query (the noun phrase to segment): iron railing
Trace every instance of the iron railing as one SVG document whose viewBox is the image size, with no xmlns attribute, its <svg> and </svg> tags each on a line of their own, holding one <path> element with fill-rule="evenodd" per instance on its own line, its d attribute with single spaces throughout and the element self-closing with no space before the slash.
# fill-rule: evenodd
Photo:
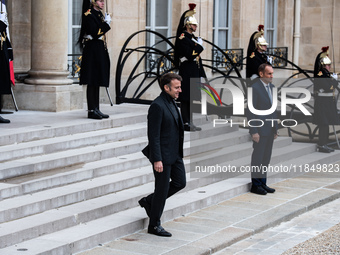
<svg viewBox="0 0 340 255">
<path fill-rule="evenodd" d="M 70 79 L 73 79 L 73 83 L 75 84 L 79 83 L 79 74 L 81 63 L 81 54 L 68 54 L 68 58 L 67 69 L 69 72 L 70 73 L 69 76 Z"/>
<path fill-rule="evenodd" d="M 268 54 L 272 56 L 273 58 L 273 66 L 276 67 L 285 67 L 287 66 L 288 52 L 288 47 L 275 47 L 271 48 L 268 48 L 267 50 Z"/>
<path fill-rule="evenodd" d="M 212 65 L 217 69 L 222 71 L 223 70 L 227 72 L 228 72 L 232 69 L 234 65 L 240 70 L 244 69 L 243 68 L 243 63 L 242 65 L 243 59 L 243 49 L 224 49 L 223 52 L 228 56 L 231 61 L 232 59 L 232 63 L 231 64 L 222 52 L 215 48 L 213 49 L 212 50 Z"/>
</svg>

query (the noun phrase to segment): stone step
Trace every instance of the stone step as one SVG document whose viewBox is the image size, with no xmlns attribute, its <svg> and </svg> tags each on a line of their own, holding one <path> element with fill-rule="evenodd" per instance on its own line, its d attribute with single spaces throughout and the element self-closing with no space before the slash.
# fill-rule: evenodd
<svg viewBox="0 0 340 255">
<path fill-rule="evenodd" d="M 98 177 L 112 174 L 135 168 L 142 167 L 150 164 L 147 158 L 139 151 L 128 155 L 123 155 L 119 157 L 105 159 L 99 161 L 91 162 L 64 169 L 58 169 L 16 178 L 8 180 L 6 183 L 0 183 L 0 195 L 2 199 L 28 194 L 52 188 L 92 179 Z"/>
<path fill-rule="evenodd" d="M 228 162 L 233 160 L 251 155 L 252 151 L 252 144 L 249 137 L 248 142 L 237 144 L 233 144 L 217 150 L 205 152 L 203 153 L 191 156 L 191 160 L 195 160 L 196 164 L 200 165 L 210 165 L 212 166 L 219 162 Z M 274 143 L 274 148 L 279 148 L 287 146 L 293 143 L 291 137 L 278 137 Z M 312 145 L 300 144 L 298 146 L 306 147 L 310 147 Z M 303 154 L 303 152 L 299 149 L 295 152 Z M 309 151 L 315 151 L 315 145 L 311 147 L 314 148 Z M 246 132 L 245 130 L 240 132 Z M 305 152 L 308 153 L 308 151 Z"/>
<path fill-rule="evenodd" d="M 140 151 L 144 148 L 147 142 L 146 137 L 137 137 L 132 140 L 110 142 L 110 143 L 101 144 L 94 146 L 90 146 L 53 153 L 46 155 L 42 155 L 14 160 L 1 163 L 0 178 L 2 180 L 29 174 L 51 170 L 100 160 L 119 156 Z"/>
<path fill-rule="evenodd" d="M 134 207 L 139 198 L 149 192 L 143 193 L 143 189 L 151 190 L 154 184 L 149 182 L 153 180 L 153 176 L 150 166 L 119 173 L 112 175 L 94 179 L 87 182 L 79 183 L 75 185 L 68 185 L 65 189 L 59 188 L 16 198 L 0 203 L 2 210 L 0 213 L 0 218 L 1 222 L 8 222 L 2 224 L 3 233 L 8 233 L 0 238 L 8 241 L 4 242 L 8 245 L 31 238 L 35 234 L 48 233 L 51 226 L 56 225 L 61 229 L 63 225 L 69 227 L 70 223 L 79 224 L 79 222 L 72 220 L 68 217 L 62 218 L 54 216 L 56 214 L 69 210 L 68 208 L 78 208 L 92 209 L 88 212 L 81 211 L 81 215 L 90 215 L 87 221 L 96 219 L 95 217 L 103 217 L 109 214 L 129 208 Z M 191 172 L 187 174 L 188 181 L 186 191 L 199 188 L 232 177 L 223 173 L 221 174 L 209 175 L 209 178 L 201 178 L 204 176 L 193 176 Z M 38 217 L 37 214 L 44 218 L 46 214 L 51 219 L 42 225 L 39 223 L 36 227 L 32 227 L 28 230 L 24 229 L 27 234 L 13 233 L 11 231 L 17 229 L 13 226 L 28 226 L 31 222 L 37 224 L 34 218 Z M 250 162 L 249 156 L 228 162 L 238 167 Z M 301 150 L 307 144 L 295 144 L 289 151 Z M 71 217 L 75 217 L 75 209 L 72 209 Z M 95 204 L 100 204 L 99 208 L 95 209 Z M 275 154 L 282 155 L 281 150 Z M 19 241 L 12 236 L 23 239 Z M 188 170 L 188 160 L 185 161 Z M 111 208 L 106 214 L 107 208 Z M 135 196 L 129 197 L 132 193 Z M 125 198 L 124 202 L 120 197 Z M 82 187 L 87 187 L 86 191 Z M 107 201 L 105 202 L 95 202 L 97 201 Z M 16 207 L 19 203 L 21 207 Z M 40 212 L 39 208 L 44 208 Z M 277 156 L 274 155 L 274 161 Z M 246 178 L 249 179 L 249 173 Z M 195 164 L 193 161 L 189 163 Z M 66 201 L 62 202 L 63 198 Z M 282 148 L 273 150 L 280 150 Z M 80 222 L 84 223 L 84 220 Z"/>
<path fill-rule="evenodd" d="M 32 174 L 14 178 L 8 180 L 4 183 L 0 183 L 0 189 L 1 199 L 9 198 L 14 196 L 26 194 L 50 188 L 56 187 L 90 179 L 96 177 L 134 168 L 138 166 L 140 167 L 149 164 L 147 159 L 143 156 L 140 149 L 136 152 L 120 155 L 116 149 L 115 157 L 86 162 L 81 165 L 78 161 L 77 164 L 73 163 L 73 167 L 69 167 L 66 164 L 54 170 L 50 170 L 46 168 Z M 243 133 L 236 134 L 228 134 L 236 129 L 235 128 L 221 127 L 211 130 L 204 126 L 205 131 L 199 132 L 193 137 L 213 149 L 225 145 L 214 141 L 224 141 L 228 143 L 234 142 L 238 139 L 246 140 L 247 135 Z M 35 162 L 35 167 L 39 166 L 38 159 L 47 158 L 51 165 L 55 161 L 60 162 L 65 159 L 65 153 L 68 158 L 77 157 L 83 153 L 84 149 L 78 149 L 53 155 L 54 159 L 52 162 L 51 155 L 30 159 Z M 196 145 L 189 142 L 185 142 L 184 151 L 184 155 L 198 151 L 202 148 L 200 143 Z M 120 147 L 133 146 L 136 139 L 121 144 Z M 92 152 L 87 152 L 87 155 L 94 153 L 98 153 L 103 146 L 98 146 L 93 148 Z M 104 146 L 112 149 L 118 143 Z M 194 136 L 186 132 L 186 137 Z M 142 136 L 137 139 L 147 139 Z M 13 162 L 8 162 L 7 165 L 12 165 Z M 11 168 L 3 169 L 8 172 Z M 208 137 L 211 135 L 215 135 L 215 137 Z M 26 167 L 24 163 L 21 167 Z M 128 128 L 131 132 L 132 127 Z M 146 143 L 144 141 L 142 148 Z M 83 158 L 87 156 L 82 155 Z M 14 170 L 17 168 L 12 167 Z M 216 134 L 221 133 L 221 135 Z"/>
<path fill-rule="evenodd" d="M 15 144 L 45 139 L 70 135 L 98 130 L 109 129 L 138 123 L 142 122 L 146 122 L 147 117 L 147 113 L 144 109 L 138 110 L 134 109 L 133 111 L 119 113 L 110 116 L 110 119 L 104 119 L 100 121 L 91 121 L 85 118 L 83 119 L 76 118 L 71 115 L 63 116 L 63 113 L 56 113 L 54 117 L 51 120 L 51 116 L 45 116 L 46 120 L 43 121 L 39 119 L 36 125 L 30 125 L 19 128 L 7 129 L 5 133 L 0 134 L 0 146 Z M 63 119 L 57 124 L 53 119 L 58 118 L 59 114 Z M 42 122 L 46 124 L 38 124 Z"/>
<path fill-rule="evenodd" d="M 147 223 L 145 211 L 141 207 L 136 207 L 108 215 L 108 216 L 86 222 L 87 218 L 82 212 L 82 210 L 72 211 L 71 207 L 60 209 L 59 217 L 54 219 L 58 222 L 61 214 L 69 215 L 69 222 L 78 222 L 78 225 L 53 233 L 43 235 L 33 239 L 1 249 L 0 253 L 12 255 L 21 254 L 19 250 L 26 250 L 24 254 L 73 254 L 96 246 L 122 236 L 135 232 L 144 228 Z M 174 198 L 170 198 L 167 202 L 166 206 L 162 219 L 163 222 L 167 221 L 188 213 L 217 203 L 246 192 L 249 190 L 249 174 L 243 177 L 229 179 L 192 190 L 185 190 Z M 308 193 L 305 198 L 300 196 L 294 205 L 300 201 L 302 207 L 298 209 L 300 213 L 316 206 L 320 201 L 319 195 L 316 201 L 312 201 L 313 194 Z M 133 191 L 124 193 L 126 197 L 135 196 L 135 201 L 152 190 L 152 184 L 147 184 L 150 186 L 138 187 Z M 314 152 L 312 156 L 308 155 L 296 159 L 303 162 L 308 162 L 305 160 L 317 158 L 317 162 L 330 163 L 329 158 L 332 154 L 323 154 Z M 334 193 L 330 199 L 336 199 L 340 195 Z M 336 151 L 333 156 L 339 158 L 340 152 Z M 54 228 L 59 224 L 49 225 L 50 228 Z M 42 217 L 42 226 L 46 223 Z M 95 203 L 90 206 L 97 207 Z M 118 195 L 115 201 L 119 201 Z M 279 208 L 275 208 L 276 214 Z M 238 224 L 242 227 L 242 221 Z M 108 197 L 108 200 L 114 200 Z M 27 231 L 32 233 L 34 231 Z"/>
<path fill-rule="evenodd" d="M 40 180 L 35 179 L 29 182 L 18 185 L 16 189 L 14 184 L 8 184 L 1 190 L 4 197 L 12 197 L 11 199 L 7 199 L 0 202 L 0 222 L 3 222 L 16 219 L 44 211 L 44 210 L 79 202 L 83 200 L 105 195 L 135 186 L 144 184 L 152 180 L 152 176 L 141 174 L 144 165 L 148 170 L 149 166 L 148 160 L 140 152 L 134 154 L 130 160 L 130 155 L 124 155 L 124 157 L 116 159 L 117 165 L 114 165 L 114 161 L 110 159 L 105 159 L 105 171 L 101 172 L 102 176 L 98 173 L 102 170 L 91 168 L 95 165 L 103 164 L 103 162 L 96 162 L 87 164 L 85 169 L 73 171 L 72 173 L 60 174 L 51 177 L 43 178 Z M 221 135 L 220 139 L 224 139 L 227 144 L 229 140 L 238 139 L 238 136 L 244 136 L 244 131 L 240 134 L 231 136 Z M 137 167 L 134 169 L 125 168 L 133 166 Z M 76 179 L 71 183 L 71 177 Z M 215 143 L 214 138 L 209 142 Z M 20 205 L 20 210 L 15 206 Z M 61 181 L 65 182 L 61 187 Z M 210 145 L 207 140 L 205 144 Z M 142 166 L 137 164 L 143 162 Z M 13 194 L 9 195 L 10 191 Z M 12 196 L 17 195 L 17 197 Z"/>
<path fill-rule="evenodd" d="M 224 158 L 222 153 L 219 151 L 215 158 L 211 158 L 211 156 L 195 158 L 195 161 L 191 165 L 190 173 L 192 178 L 212 179 L 222 179 L 235 177 L 241 175 L 246 171 L 250 177 L 250 168 L 252 148 L 252 143 L 249 142 L 242 145 L 237 145 L 233 147 L 233 156 L 229 148 Z M 291 138 L 284 138 L 280 137 L 275 141 L 270 164 L 279 166 L 288 162 L 293 158 L 303 158 L 316 151 L 316 147 L 314 144 L 298 143 L 291 143 Z M 203 166 L 212 166 L 213 171 L 209 171 Z M 329 157 L 333 159 L 330 154 Z M 217 161 L 218 158 L 221 161 Z"/>
<path fill-rule="evenodd" d="M 99 144 L 130 139 L 137 137 L 145 136 L 146 132 L 146 124 L 142 121 L 141 123 L 133 124 L 122 127 L 117 127 L 108 129 L 96 130 L 89 132 L 84 132 L 76 134 L 67 135 L 60 137 L 56 137 L 39 140 L 0 147 L 0 162 L 3 162 L 23 158 L 49 154 L 61 151 L 64 151 L 72 149 L 76 149 L 89 146 L 95 146 Z"/>
<path fill-rule="evenodd" d="M 146 123 L 131 124 L 123 127 L 113 128 L 91 132 L 80 133 L 67 136 L 52 138 L 13 145 L 0 147 L 0 161 L 9 160 L 5 162 L 2 162 L 2 166 L 0 170 L 0 179 L 4 180 L 9 178 L 66 167 L 74 165 L 83 164 L 90 161 L 94 161 L 105 158 L 109 155 L 114 156 L 121 155 L 121 153 L 115 154 L 111 147 L 113 148 L 120 144 L 122 151 L 124 140 L 131 138 L 136 138 L 136 145 L 139 143 L 138 138 L 143 138 L 146 134 Z M 232 132 L 238 129 L 237 125 L 233 127 L 226 126 L 213 128 L 211 124 L 204 124 L 202 132 L 188 133 L 186 131 L 185 141 L 213 136 L 219 134 Z M 133 147 L 134 141 L 126 141 L 127 146 Z M 131 154 L 140 148 L 135 146 L 135 150 L 131 150 Z"/>
</svg>

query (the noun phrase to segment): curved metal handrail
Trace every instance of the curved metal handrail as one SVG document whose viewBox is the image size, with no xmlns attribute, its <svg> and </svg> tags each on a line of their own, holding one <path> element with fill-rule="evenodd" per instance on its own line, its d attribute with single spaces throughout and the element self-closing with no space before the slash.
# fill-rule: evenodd
<svg viewBox="0 0 340 255">
<path fill-rule="evenodd" d="M 125 102 L 145 104 L 150 104 L 153 99 L 142 99 L 143 95 L 157 82 L 162 74 L 168 72 L 177 72 L 174 61 L 174 45 L 171 40 L 176 37 L 165 37 L 161 34 L 155 31 L 149 30 L 142 30 L 132 34 L 126 41 L 123 46 L 119 55 L 116 70 L 116 103 L 119 104 Z M 203 39 L 203 41 L 219 54 L 219 60 L 215 61 L 210 59 L 202 59 L 204 69 L 213 71 L 214 75 L 210 80 L 205 80 L 208 84 L 216 82 L 221 79 L 223 84 L 229 83 L 240 88 L 246 99 L 247 89 L 247 80 L 242 77 L 240 70 L 244 65 L 246 57 L 242 58 L 236 62 L 222 49 L 208 40 Z M 306 88 L 311 90 L 313 83 L 313 79 L 310 75 L 313 71 L 303 69 L 291 61 L 279 55 L 269 54 L 274 60 L 279 59 L 285 63 L 285 66 L 274 66 L 274 68 L 292 71 L 294 72 L 280 84 L 276 84 L 278 91 L 278 101 L 281 102 L 281 89 L 285 87 L 292 87 L 297 86 L 301 83 L 312 82 Z M 313 119 L 309 116 L 303 116 L 299 111 L 296 106 L 292 106 L 287 116 L 280 116 L 281 119 L 288 117 L 292 119 L 297 119 L 299 124 L 306 125 L 307 132 L 305 133 L 293 128 L 288 128 L 288 135 L 296 134 L 309 137 L 309 139 L 314 139 L 318 126 L 312 128 L 311 123 Z M 142 34 L 146 34 L 151 33 L 157 37 L 157 43 L 151 46 L 128 47 L 134 38 Z M 224 87 L 219 92 L 222 102 L 221 106 L 225 107 L 224 116 L 232 116 L 232 105 L 223 101 L 223 97 Z M 132 56 L 134 61 L 130 68 L 129 74 L 127 75 L 125 84 L 122 83 L 124 69 Z M 216 67 L 220 64 L 227 64 L 230 68 L 224 71 Z M 162 51 L 156 47 L 165 42 L 168 50 Z M 127 97 L 129 89 L 133 85 L 135 86 L 131 98 Z M 148 57 L 153 58 L 149 67 L 141 66 L 146 63 Z M 208 111 L 216 111 L 217 107 L 208 103 Z M 193 106 L 194 111 L 199 111 L 201 107 Z M 306 104 L 311 110 L 315 107 L 308 103 Z M 295 97 L 289 96 L 291 98 L 301 98 L 302 94 Z M 133 54 L 140 54 L 136 59 Z M 303 78 L 295 79 L 302 74 Z M 314 98 L 312 90 L 310 95 Z"/>
</svg>

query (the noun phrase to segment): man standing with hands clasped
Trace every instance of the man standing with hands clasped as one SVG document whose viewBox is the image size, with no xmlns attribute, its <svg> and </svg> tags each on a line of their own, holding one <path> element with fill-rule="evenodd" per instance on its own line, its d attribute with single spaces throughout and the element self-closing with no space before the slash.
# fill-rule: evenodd
<svg viewBox="0 0 340 255">
<path fill-rule="evenodd" d="M 276 109 L 273 113 L 266 115 L 257 115 L 253 113 L 248 109 L 247 114 L 248 121 L 253 120 L 258 120 L 256 121 L 251 121 L 252 125 L 249 129 L 253 142 L 253 151 L 251 159 L 251 164 L 252 174 L 251 172 L 252 183 L 251 192 L 260 195 L 265 195 L 268 193 L 273 193 L 276 191 L 266 185 L 266 169 L 270 162 L 274 138 L 275 140 L 277 136 L 278 125 L 276 120 L 277 118 L 277 114 Z M 273 69 L 271 65 L 265 63 L 260 65 L 258 71 L 260 78 L 252 86 L 252 94 L 251 96 L 253 108 L 260 111 L 269 110 L 272 106 L 272 98 L 274 85 L 271 84 L 273 77 Z"/>
<path fill-rule="evenodd" d="M 160 95 L 154 101 L 151 105 L 148 112 L 148 146 L 143 149 L 143 153 L 148 157 L 152 165 L 155 178 L 155 188 L 153 193 L 139 200 L 140 206 L 144 208 L 150 219 L 148 229 L 148 233 L 163 236 L 170 237 L 171 233 L 167 232 L 161 225 L 160 219 L 164 209 L 166 199 L 185 187 L 186 183 L 186 175 L 183 160 L 183 147 L 184 131 L 183 122 L 179 111 L 175 103 L 175 99 L 177 99 L 181 90 L 181 84 L 182 78 L 178 74 L 172 73 L 167 73 L 161 77 L 160 84 L 162 91 Z"/>
</svg>

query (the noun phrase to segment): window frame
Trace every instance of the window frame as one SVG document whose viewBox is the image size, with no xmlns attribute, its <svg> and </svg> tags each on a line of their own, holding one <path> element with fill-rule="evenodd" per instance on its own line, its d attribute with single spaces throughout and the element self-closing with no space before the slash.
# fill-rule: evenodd
<svg viewBox="0 0 340 255">
<path fill-rule="evenodd" d="M 156 21 L 156 0 L 150 0 L 150 26 L 147 26 L 147 21 L 145 28 L 149 30 L 156 31 L 159 29 L 167 29 L 167 37 L 171 37 L 172 33 L 172 0 L 168 0 L 167 13 L 168 11 L 168 18 L 167 22 L 168 26 L 157 26 Z M 155 37 L 156 39 L 156 35 L 152 33 L 150 35 L 150 45 L 147 46 L 149 46 L 154 45 L 156 42 Z M 147 11 L 148 11 L 146 6 L 146 14 L 145 12 L 146 18 L 146 22 L 147 20 Z"/>
<path fill-rule="evenodd" d="M 223 30 L 227 31 L 228 39 L 226 42 L 226 49 L 230 48 L 232 43 L 232 30 L 232 7 L 233 1 L 231 0 L 227 0 L 228 12 L 225 13 L 227 13 L 228 27 L 221 27 L 218 25 L 219 17 L 219 0 L 214 0 L 214 11 L 213 34 L 213 43 L 218 46 L 221 47 L 218 45 L 219 39 L 219 31 Z"/>
<path fill-rule="evenodd" d="M 277 33 L 278 15 L 278 0 L 271 0 L 266 0 L 265 13 L 265 28 L 264 35 L 266 39 L 270 46 L 271 47 L 277 47 Z M 269 1 L 273 1 L 274 3 L 274 10 L 272 10 L 274 16 L 274 21 L 273 27 L 269 26 L 268 7 L 268 5 Z M 272 31 L 273 33 L 273 41 L 271 42 L 267 40 L 268 36 L 267 36 L 269 32 L 267 31 Z"/>
<path fill-rule="evenodd" d="M 75 52 L 73 52 L 74 41 L 73 29 L 78 28 L 80 29 L 81 28 L 81 24 L 73 24 L 73 1 L 75 0 L 68 0 L 68 54 L 75 54 Z M 83 2 L 81 0 L 77 0 L 79 1 Z M 79 17 L 79 22 L 80 20 L 80 15 Z"/>
</svg>

